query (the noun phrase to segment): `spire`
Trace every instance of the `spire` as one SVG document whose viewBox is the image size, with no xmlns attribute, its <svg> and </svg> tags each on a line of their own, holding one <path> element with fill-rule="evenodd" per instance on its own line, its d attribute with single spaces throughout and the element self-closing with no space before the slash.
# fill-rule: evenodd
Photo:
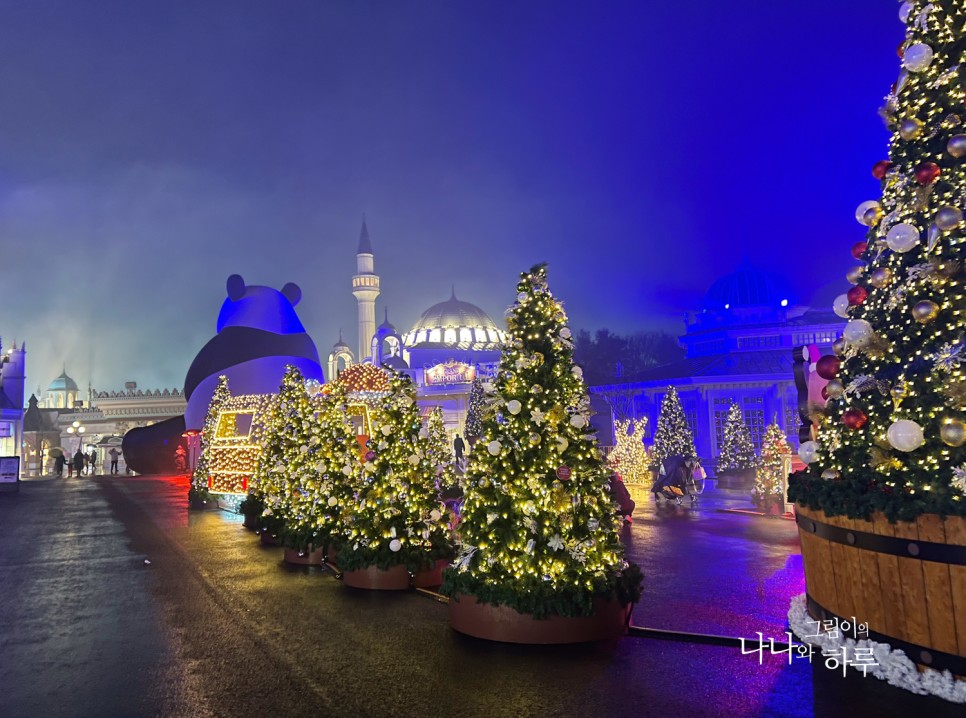
<svg viewBox="0 0 966 718">
<path fill-rule="evenodd" d="M 385 324 L 389 324 L 388 315 L 388 307 L 384 307 L 384 322 Z"/>
<path fill-rule="evenodd" d="M 373 254 L 365 218 L 363 218 L 358 247 L 357 254 Z"/>
<path fill-rule="evenodd" d="M 455 289 L 455 283 L 451 285 L 451 301 L 456 300 Z"/>
</svg>

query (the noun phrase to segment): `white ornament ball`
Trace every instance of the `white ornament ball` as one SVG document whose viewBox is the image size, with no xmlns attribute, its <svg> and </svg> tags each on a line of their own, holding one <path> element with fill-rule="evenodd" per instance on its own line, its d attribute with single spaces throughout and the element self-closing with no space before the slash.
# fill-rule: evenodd
<svg viewBox="0 0 966 718">
<path fill-rule="evenodd" d="M 596 518 L 592 518 L 588 520 L 588 529 L 591 531 L 596 531 L 599 526 L 599 522 Z"/>
<path fill-rule="evenodd" d="M 496 456 L 500 454 L 502 450 L 502 444 L 498 441 L 495 440 L 490 442 L 487 446 L 487 450 L 492 456 Z"/>
<path fill-rule="evenodd" d="M 429 433 L 428 428 L 424 427 L 419 430 L 418 435 L 420 439 L 428 439 L 429 437 Z"/>
<path fill-rule="evenodd" d="M 849 322 L 845 327 L 843 331 L 843 338 L 847 343 L 851 344 L 860 349 L 868 345 L 871 341 L 874 335 L 874 331 L 872 326 L 867 320 L 861 319 L 856 319 Z"/>
<path fill-rule="evenodd" d="M 879 202 L 875 200 L 867 200 L 858 205 L 855 213 L 855 217 L 858 222 L 864 226 L 871 226 L 870 222 L 866 219 L 866 213 L 872 209 L 880 208 Z"/>
<path fill-rule="evenodd" d="M 833 312 L 838 316 L 842 318 L 848 318 L 848 311 L 850 304 L 846 294 L 841 294 L 834 299 L 832 306 Z"/>
<path fill-rule="evenodd" d="M 517 301 L 521 303 L 525 302 L 527 298 L 527 294 L 524 292 L 520 292 L 517 297 Z"/>
<path fill-rule="evenodd" d="M 933 60 L 934 54 L 932 48 L 928 45 L 922 43 L 917 43 L 905 49 L 902 61 L 903 66 L 911 72 L 920 72 L 926 70 Z"/>
<path fill-rule="evenodd" d="M 507 408 L 510 414 L 515 415 L 519 414 L 522 408 L 521 402 L 515 399 L 507 402 Z"/>
<path fill-rule="evenodd" d="M 441 512 L 437 509 L 433 509 L 430 513 L 430 518 L 434 521 L 438 521 L 441 517 Z"/>
<path fill-rule="evenodd" d="M 564 327 L 559 331 L 559 336 L 564 339 L 569 339 L 572 335 L 571 329 Z"/>
<path fill-rule="evenodd" d="M 421 534 L 423 539 L 425 540 L 429 540 L 431 535 L 431 533 L 428 529 L 424 529 Z"/>
<path fill-rule="evenodd" d="M 344 475 L 349 476 L 353 473 L 353 469 L 351 465 L 347 465 L 343 467 L 342 472 Z"/>
<path fill-rule="evenodd" d="M 892 227 L 887 234 L 886 241 L 889 248 L 896 252 L 904 253 L 909 251 L 919 244 L 920 240 L 920 232 L 916 227 L 907 223 L 901 223 Z"/>
<path fill-rule="evenodd" d="M 585 426 L 587 422 L 583 416 L 579 414 L 574 414 L 570 419 L 570 424 L 574 427 L 579 429 Z"/>
<path fill-rule="evenodd" d="M 383 425 L 381 428 L 383 435 L 389 437 L 392 433 L 392 428 L 388 425 Z"/>
<path fill-rule="evenodd" d="M 907 23 L 909 17 L 911 13 L 914 3 L 908 0 L 900 5 L 899 14 L 899 18 L 902 23 Z"/>
<path fill-rule="evenodd" d="M 389 547 L 391 551 L 396 552 L 400 551 L 402 545 L 400 539 L 394 539 L 389 543 Z"/>
<path fill-rule="evenodd" d="M 887 437 L 890 444 L 899 451 L 910 452 L 920 447 L 924 442 L 924 436 L 922 427 L 914 421 L 910 420 L 898 420 L 891 425 L 887 431 Z"/>
<path fill-rule="evenodd" d="M 818 444 L 814 441 L 806 441 L 801 444 L 799 448 L 798 454 L 802 461 L 807 464 L 813 463 L 818 457 Z"/>
<path fill-rule="evenodd" d="M 562 452 L 566 451 L 569 445 L 569 440 L 565 437 L 561 436 L 556 439 L 556 445 L 559 451 Z"/>
<path fill-rule="evenodd" d="M 581 378 L 583 374 L 583 369 L 579 366 L 575 365 L 572 370 L 572 374 L 577 378 Z"/>
<path fill-rule="evenodd" d="M 330 496 L 327 501 L 327 505 L 330 506 L 335 506 L 338 502 L 335 496 Z"/>
<path fill-rule="evenodd" d="M 308 453 L 309 449 L 310 448 L 306 445 L 302 445 L 299 449 L 300 453 L 304 454 Z"/>
<path fill-rule="evenodd" d="M 418 455 L 413 454 L 409 456 L 407 460 L 410 465 L 415 466 L 419 464 L 420 459 Z"/>
</svg>

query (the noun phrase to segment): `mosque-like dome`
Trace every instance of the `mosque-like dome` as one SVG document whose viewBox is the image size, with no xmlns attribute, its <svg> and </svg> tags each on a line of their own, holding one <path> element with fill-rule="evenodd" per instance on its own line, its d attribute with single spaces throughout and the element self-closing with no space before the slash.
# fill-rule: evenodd
<svg viewBox="0 0 966 718">
<path fill-rule="evenodd" d="M 716 311 L 766 307 L 771 308 L 787 307 L 791 302 L 791 295 L 784 281 L 775 275 L 748 265 L 746 265 L 733 272 L 720 278 L 712 284 L 705 297 L 702 308 L 707 311 Z"/>
<path fill-rule="evenodd" d="M 425 311 L 407 334 L 403 338 L 404 345 L 409 348 L 425 345 L 437 345 L 464 349 L 487 350 L 499 349 L 505 341 L 505 334 L 482 309 L 472 304 L 457 299 L 454 291 L 449 300 L 434 305 Z"/>
<path fill-rule="evenodd" d="M 75 381 L 66 374 L 66 370 L 62 374 L 53 380 L 48 387 L 48 391 L 78 391 L 78 386 Z"/>
</svg>

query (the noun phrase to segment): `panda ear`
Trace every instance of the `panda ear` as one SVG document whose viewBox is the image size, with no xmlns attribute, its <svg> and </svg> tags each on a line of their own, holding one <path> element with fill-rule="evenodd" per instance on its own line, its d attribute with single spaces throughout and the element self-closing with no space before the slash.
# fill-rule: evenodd
<svg viewBox="0 0 966 718">
<path fill-rule="evenodd" d="M 233 301 L 239 301 L 243 296 L 246 289 L 244 281 L 241 275 L 233 274 L 228 279 L 226 285 L 228 297 Z"/>
<path fill-rule="evenodd" d="M 301 298 L 301 291 L 298 285 L 290 282 L 283 286 L 280 293 L 289 300 L 293 307 L 297 305 Z"/>
</svg>

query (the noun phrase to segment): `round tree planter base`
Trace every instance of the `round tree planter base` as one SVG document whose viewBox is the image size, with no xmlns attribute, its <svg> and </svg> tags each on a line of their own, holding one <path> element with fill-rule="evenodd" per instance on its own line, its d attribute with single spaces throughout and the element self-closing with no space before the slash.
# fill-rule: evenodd
<svg viewBox="0 0 966 718">
<path fill-rule="evenodd" d="M 257 528 L 257 517 L 253 516 L 249 516 L 245 515 L 243 522 L 243 527 L 253 530 Z"/>
<path fill-rule="evenodd" d="M 417 572 L 413 575 L 413 586 L 417 588 L 422 588 L 437 587 L 441 585 L 443 570 L 450 565 L 449 559 L 438 559 L 434 566 Z"/>
<path fill-rule="evenodd" d="M 343 581 L 345 585 L 355 588 L 374 590 L 405 590 L 409 588 L 410 582 L 409 573 L 405 566 L 399 565 L 384 570 L 374 566 L 353 571 L 347 571 L 343 573 Z"/>
<path fill-rule="evenodd" d="M 829 517 L 822 512 L 795 505 L 806 581 L 807 611 L 814 620 L 837 619 L 868 625 L 868 638 L 900 650 L 921 666 L 948 671 L 961 679 L 966 678 L 966 595 L 966 517 L 943 517 L 925 513 L 914 521 L 891 524 L 882 514 L 876 514 L 868 521 L 839 516 Z"/>
<path fill-rule="evenodd" d="M 283 559 L 285 563 L 295 565 L 322 565 L 323 549 L 313 549 L 310 545 L 309 552 L 300 554 L 296 549 L 289 548 L 285 548 Z"/>
<path fill-rule="evenodd" d="M 535 619 L 529 614 L 523 614 L 509 607 L 479 603 L 474 595 L 459 595 L 451 598 L 449 605 L 451 627 L 460 633 L 487 640 L 523 644 L 566 644 L 615 639 L 625 634 L 632 606 L 595 598 L 593 615 L 585 617 L 570 617 L 552 616 L 546 619 Z"/>
<path fill-rule="evenodd" d="M 280 546 L 280 541 L 278 537 L 274 536 L 267 532 L 262 532 L 259 534 L 261 543 L 268 546 Z"/>
</svg>

